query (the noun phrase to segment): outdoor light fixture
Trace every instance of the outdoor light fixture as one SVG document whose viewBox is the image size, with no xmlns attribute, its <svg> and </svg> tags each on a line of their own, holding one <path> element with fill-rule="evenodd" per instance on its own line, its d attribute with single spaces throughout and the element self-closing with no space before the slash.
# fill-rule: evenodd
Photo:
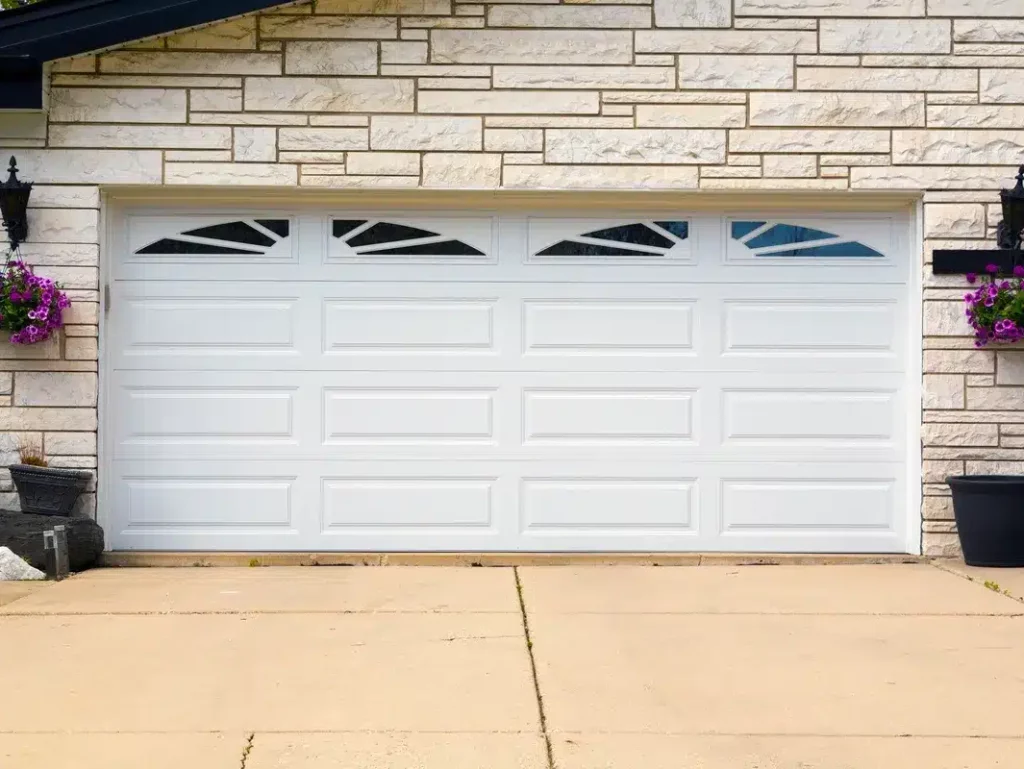
<svg viewBox="0 0 1024 769">
<path fill-rule="evenodd" d="M 17 249 L 18 245 L 26 239 L 28 235 L 27 207 L 33 183 L 18 180 L 16 158 L 12 157 L 10 161 L 9 176 L 6 182 L 0 183 L 0 212 L 3 226 L 7 233 L 12 250 Z"/>
<path fill-rule="evenodd" d="M 1003 220 L 999 223 L 997 231 L 997 238 L 999 249 L 1020 249 L 1024 238 L 1024 166 L 1021 166 L 1016 179 L 1016 187 L 1012 190 L 1001 190 L 1001 197 Z"/>
</svg>

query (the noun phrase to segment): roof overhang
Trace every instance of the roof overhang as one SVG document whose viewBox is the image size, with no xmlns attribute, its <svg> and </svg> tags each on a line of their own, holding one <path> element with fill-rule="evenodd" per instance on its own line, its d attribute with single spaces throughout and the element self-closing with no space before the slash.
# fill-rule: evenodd
<svg viewBox="0 0 1024 769">
<path fill-rule="evenodd" d="M 43 63 L 82 54 L 262 10 L 287 3 L 277 0 L 48 0 L 21 8 L 0 12 L 0 109 L 41 109 L 43 96 Z"/>
</svg>

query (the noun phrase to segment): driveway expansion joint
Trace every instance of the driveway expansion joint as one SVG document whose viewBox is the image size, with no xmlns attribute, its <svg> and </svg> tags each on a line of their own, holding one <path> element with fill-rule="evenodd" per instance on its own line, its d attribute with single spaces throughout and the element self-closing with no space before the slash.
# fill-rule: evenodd
<svg viewBox="0 0 1024 769">
<path fill-rule="evenodd" d="M 537 672 L 537 668 L 533 648 L 523 590 L 518 567 L 514 567 L 513 571 L 515 579 L 516 589 L 522 618 L 524 633 L 534 689 L 538 708 L 540 726 L 545 745 L 547 762 L 549 769 L 555 769 L 554 755 L 551 736 L 548 729 L 545 709 Z"/>
</svg>

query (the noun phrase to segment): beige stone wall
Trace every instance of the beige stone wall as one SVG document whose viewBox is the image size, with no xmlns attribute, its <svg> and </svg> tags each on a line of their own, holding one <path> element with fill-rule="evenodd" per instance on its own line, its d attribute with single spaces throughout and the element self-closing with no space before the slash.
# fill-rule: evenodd
<svg viewBox="0 0 1024 769">
<path fill-rule="evenodd" d="M 553 188 L 844 190 L 921 190 L 925 201 L 925 262 L 934 247 L 987 247 L 998 215 L 996 188 L 1009 182 L 1024 153 L 1024 0 L 652 0 L 466 3 L 455 0 L 318 0 L 54 65 L 49 117 L 0 115 L 0 149 L 16 149 L 25 175 L 38 181 L 26 257 L 69 286 L 77 303 L 65 338 L 29 355 L 3 346 L 0 360 L 0 427 L 41 442 L 56 464 L 95 467 L 99 185 L 111 184 L 205 184 L 322 187 Z M 962 280 L 933 277 L 925 266 L 924 441 L 925 551 L 947 553 L 957 547 L 943 477 L 952 472 L 1024 471 L 1024 357 L 973 350 L 961 307 Z"/>
</svg>

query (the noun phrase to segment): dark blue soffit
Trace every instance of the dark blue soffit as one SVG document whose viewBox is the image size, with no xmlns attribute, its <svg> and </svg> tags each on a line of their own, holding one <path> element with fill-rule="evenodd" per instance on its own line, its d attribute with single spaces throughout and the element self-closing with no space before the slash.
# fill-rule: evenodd
<svg viewBox="0 0 1024 769">
<path fill-rule="evenodd" d="M 44 0 L 24 7 L 0 12 L 0 65 L 0 73 L 15 59 L 27 59 L 39 63 L 81 54 L 224 19 L 284 4 L 281 0 L 270 1 L 262 0 Z"/>
</svg>

